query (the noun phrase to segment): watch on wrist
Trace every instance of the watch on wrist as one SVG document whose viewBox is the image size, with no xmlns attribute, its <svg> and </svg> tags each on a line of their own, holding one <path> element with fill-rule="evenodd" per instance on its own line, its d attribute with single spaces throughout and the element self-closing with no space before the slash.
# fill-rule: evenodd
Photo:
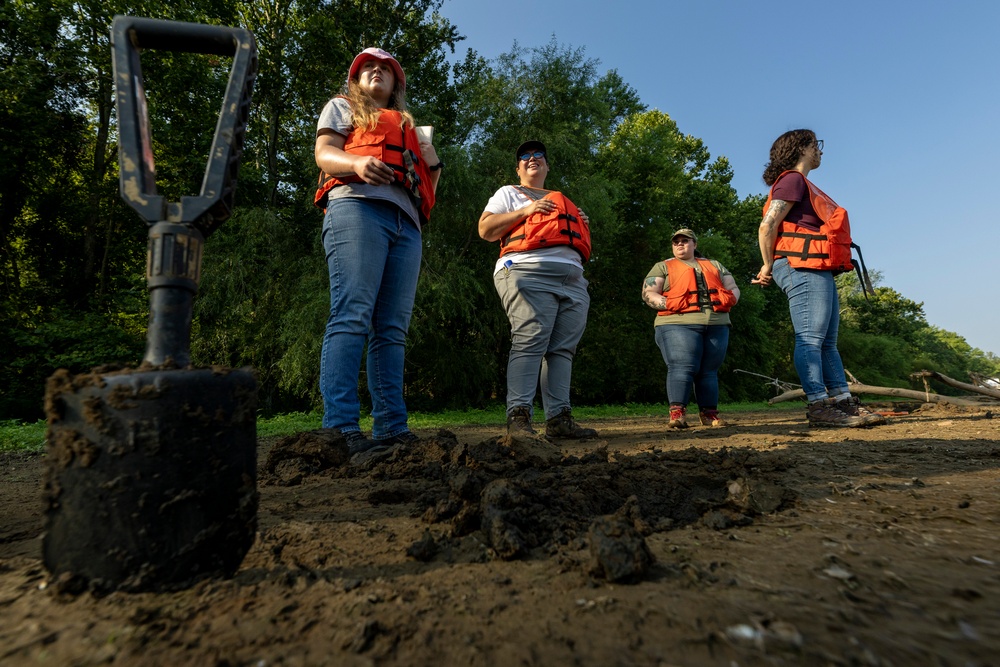
<svg viewBox="0 0 1000 667">
<path fill-rule="evenodd" d="M 443 169 L 444 165 L 444 161 L 439 161 L 439 163 L 433 166 L 429 166 L 429 171 L 437 171 Z"/>
</svg>

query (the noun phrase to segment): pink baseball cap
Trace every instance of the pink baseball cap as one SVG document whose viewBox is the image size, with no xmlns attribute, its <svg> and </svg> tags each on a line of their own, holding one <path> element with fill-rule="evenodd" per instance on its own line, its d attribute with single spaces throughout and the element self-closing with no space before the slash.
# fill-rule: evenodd
<svg viewBox="0 0 1000 667">
<path fill-rule="evenodd" d="M 355 57 L 349 69 L 348 80 L 354 78 L 363 63 L 370 59 L 376 59 L 387 61 L 393 69 L 396 77 L 400 83 L 401 87 L 405 89 L 405 74 L 399 62 L 390 54 L 381 48 L 371 47 L 365 49 Z"/>
</svg>

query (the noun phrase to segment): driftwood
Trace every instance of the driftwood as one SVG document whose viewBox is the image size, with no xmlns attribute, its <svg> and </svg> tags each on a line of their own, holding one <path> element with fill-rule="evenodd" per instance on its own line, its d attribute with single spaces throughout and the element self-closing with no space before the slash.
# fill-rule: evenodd
<svg viewBox="0 0 1000 667">
<path fill-rule="evenodd" d="M 918 373 L 911 374 L 910 378 L 917 379 L 925 379 L 929 377 L 938 380 L 947 385 L 970 392 L 979 393 L 993 398 L 1000 399 L 1000 390 L 992 389 L 962 382 L 956 380 L 937 372 L 924 370 Z"/>
<path fill-rule="evenodd" d="M 988 404 L 978 400 L 957 397 L 945 396 L 933 393 L 897 388 L 874 386 L 853 382 L 848 385 L 853 394 L 868 394 L 900 397 L 919 400 L 923 402 L 937 403 L 964 406 L 983 406 Z M 783 393 L 773 398 L 769 399 L 768 403 L 773 404 L 789 400 L 805 398 L 805 392 L 801 389 L 795 389 Z"/>
</svg>

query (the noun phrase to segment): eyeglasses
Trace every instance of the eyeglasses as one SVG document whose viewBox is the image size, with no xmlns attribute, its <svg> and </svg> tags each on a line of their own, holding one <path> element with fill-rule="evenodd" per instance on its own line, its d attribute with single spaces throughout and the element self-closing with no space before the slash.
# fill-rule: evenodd
<svg viewBox="0 0 1000 667">
<path fill-rule="evenodd" d="M 520 155 L 519 158 L 520 161 L 527 161 L 532 158 L 539 159 L 544 158 L 546 154 L 544 151 L 534 151 L 532 152 L 526 152 Z"/>
<path fill-rule="evenodd" d="M 822 140 L 816 140 L 816 146 L 819 151 L 823 151 L 824 145 L 824 141 Z"/>
<path fill-rule="evenodd" d="M 671 240 L 674 245 L 682 245 L 688 243 L 692 241 L 689 237 L 679 236 Z"/>
</svg>

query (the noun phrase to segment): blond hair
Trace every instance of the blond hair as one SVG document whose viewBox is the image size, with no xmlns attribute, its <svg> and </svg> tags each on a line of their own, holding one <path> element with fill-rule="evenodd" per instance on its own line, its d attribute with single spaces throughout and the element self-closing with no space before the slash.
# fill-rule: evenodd
<svg viewBox="0 0 1000 667">
<path fill-rule="evenodd" d="M 368 131 L 373 130 L 377 124 L 382 110 L 368 93 L 361 88 L 356 78 L 352 78 L 347 83 L 342 94 L 351 104 L 354 126 Z M 394 83 L 393 91 L 388 102 L 387 109 L 398 111 L 402 118 L 401 127 L 415 127 L 415 122 L 411 114 L 406 109 L 405 90 L 396 76 Z"/>
</svg>

